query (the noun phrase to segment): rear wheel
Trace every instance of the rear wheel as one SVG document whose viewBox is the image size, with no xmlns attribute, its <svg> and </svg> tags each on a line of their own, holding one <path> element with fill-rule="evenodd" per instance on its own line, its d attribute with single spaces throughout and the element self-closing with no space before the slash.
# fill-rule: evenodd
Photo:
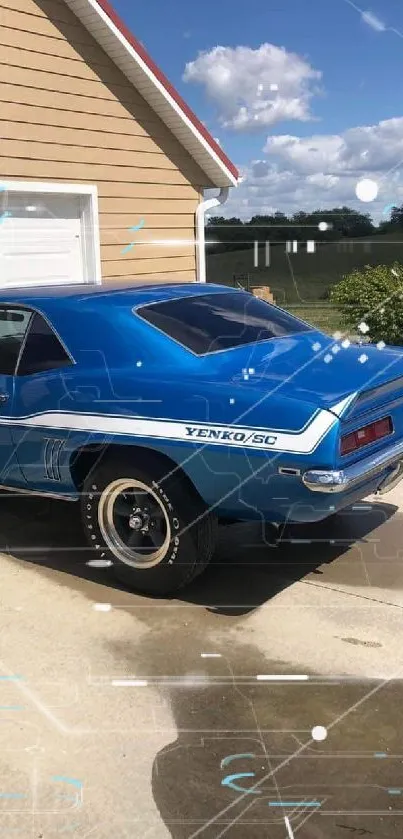
<svg viewBox="0 0 403 839">
<path fill-rule="evenodd" d="M 166 468 L 157 457 L 147 456 L 147 464 L 135 465 L 107 458 L 89 474 L 84 484 L 82 495 L 82 518 L 88 540 L 95 553 L 95 559 L 112 561 L 116 576 L 126 584 L 140 592 L 155 595 L 164 595 L 178 590 L 204 570 L 211 558 L 215 542 L 216 520 L 207 510 L 186 477 L 174 467 L 169 476 L 165 478 Z"/>
</svg>

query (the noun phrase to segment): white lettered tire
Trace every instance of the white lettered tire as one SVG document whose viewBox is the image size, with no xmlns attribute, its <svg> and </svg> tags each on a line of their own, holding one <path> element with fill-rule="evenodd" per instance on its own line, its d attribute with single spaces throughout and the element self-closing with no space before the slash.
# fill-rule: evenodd
<svg viewBox="0 0 403 839">
<path fill-rule="evenodd" d="M 116 576 L 127 585 L 141 593 L 161 596 L 175 592 L 201 573 L 210 561 L 214 549 L 217 518 L 208 511 L 188 480 L 179 469 L 167 467 L 153 454 L 133 465 L 128 458 L 105 457 L 89 474 L 84 484 L 81 499 L 82 519 L 87 538 L 93 551 L 92 559 L 111 560 Z"/>
</svg>

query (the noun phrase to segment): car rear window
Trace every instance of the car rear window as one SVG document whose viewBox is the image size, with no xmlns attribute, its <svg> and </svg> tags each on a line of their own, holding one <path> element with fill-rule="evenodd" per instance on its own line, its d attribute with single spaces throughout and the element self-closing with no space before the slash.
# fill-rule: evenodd
<svg viewBox="0 0 403 839">
<path fill-rule="evenodd" d="M 310 326 L 302 322 L 285 311 L 269 304 L 245 292 L 224 292 L 191 297 L 187 297 L 144 306 L 136 310 L 137 314 L 154 326 L 196 354 L 201 355 L 269 339 L 287 336 L 311 330 Z"/>
</svg>

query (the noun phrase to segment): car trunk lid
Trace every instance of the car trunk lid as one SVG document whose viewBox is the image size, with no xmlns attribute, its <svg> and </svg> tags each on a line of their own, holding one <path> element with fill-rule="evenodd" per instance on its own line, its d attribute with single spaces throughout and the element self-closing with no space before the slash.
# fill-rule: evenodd
<svg viewBox="0 0 403 839">
<path fill-rule="evenodd" d="M 306 333 L 258 343 L 215 354 L 215 369 L 217 378 L 233 381 L 246 387 L 257 386 L 278 395 L 291 396 L 329 410 L 340 403 L 345 403 L 343 407 L 343 419 L 355 417 L 362 413 L 369 413 L 403 395 L 403 348 L 392 347 L 380 349 L 373 345 L 361 345 L 335 341 L 319 332 L 311 331 Z M 207 356 L 205 360 L 211 366 L 212 356 Z"/>
</svg>

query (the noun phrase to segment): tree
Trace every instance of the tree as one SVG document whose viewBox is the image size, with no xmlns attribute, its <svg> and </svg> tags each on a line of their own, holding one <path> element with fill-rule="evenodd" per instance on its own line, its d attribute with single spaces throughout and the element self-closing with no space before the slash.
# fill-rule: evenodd
<svg viewBox="0 0 403 839">
<path fill-rule="evenodd" d="M 403 228 L 403 205 L 399 207 L 393 207 L 391 214 L 390 225 L 393 230 Z"/>
<path fill-rule="evenodd" d="M 209 245 L 209 252 L 216 252 L 242 249 L 249 246 L 249 243 L 245 244 L 244 225 L 242 221 L 237 217 L 225 218 L 226 217 L 213 216 L 208 221 L 206 229 L 206 243 L 210 240 L 214 242 L 219 242 L 218 246 L 215 244 Z"/>
<path fill-rule="evenodd" d="M 372 342 L 384 341 L 385 343 L 398 345 L 403 344 L 403 266 L 396 263 L 391 267 L 383 265 L 366 266 L 362 269 L 354 271 L 347 275 L 331 290 L 330 299 L 341 311 L 343 325 L 356 333 L 359 326 L 362 322 L 368 327 L 368 331 L 364 330 L 363 334 Z"/>
<path fill-rule="evenodd" d="M 368 214 L 361 213 L 350 208 L 344 206 L 325 210 L 319 209 L 311 212 L 299 211 L 289 217 L 283 213 L 278 211 L 271 215 L 255 215 L 248 221 L 243 222 L 237 217 L 227 218 L 220 216 L 210 217 L 207 226 L 207 232 L 212 234 L 210 238 L 221 243 L 217 245 L 209 245 L 210 252 L 247 249 L 256 240 L 262 243 L 268 240 L 272 243 L 284 243 L 290 240 L 305 242 L 310 239 L 325 243 L 338 240 L 344 237 L 351 238 L 363 237 L 373 235 L 377 232 Z M 328 225 L 324 231 L 318 226 L 324 222 Z"/>
</svg>

